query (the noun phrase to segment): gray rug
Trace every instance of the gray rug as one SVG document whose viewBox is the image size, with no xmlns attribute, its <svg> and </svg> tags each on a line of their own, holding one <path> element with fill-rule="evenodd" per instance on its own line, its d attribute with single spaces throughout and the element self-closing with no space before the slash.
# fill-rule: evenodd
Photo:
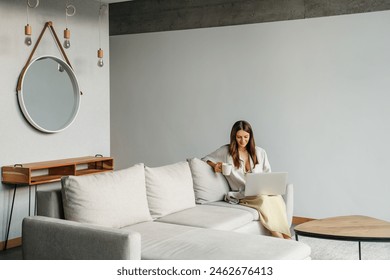
<svg viewBox="0 0 390 280">
<path fill-rule="evenodd" d="M 314 260 L 359 260 L 359 251 L 358 242 L 330 240 L 314 238 L 299 236 L 299 241 L 306 244 L 310 246 L 312 250 L 311 257 Z M 361 242 L 361 250 L 362 260 L 390 260 L 390 242 L 385 243 L 373 242 Z"/>
</svg>

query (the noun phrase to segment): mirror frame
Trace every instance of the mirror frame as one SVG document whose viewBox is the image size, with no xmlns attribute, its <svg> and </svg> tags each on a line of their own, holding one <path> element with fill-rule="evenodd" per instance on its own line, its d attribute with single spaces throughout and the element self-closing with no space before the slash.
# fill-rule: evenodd
<svg viewBox="0 0 390 280">
<path fill-rule="evenodd" d="M 64 130 L 70 126 L 74 122 L 79 111 L 81 98 L 80 97 L 81 94 L 76 76 L 73 70 L 70 65 L 61 59 L 57 57 L 49 55 L 44 55 L 36 58 L 29 62 L 29 64 L 23 70 L 21 74 L 20 81 L 20 87 L 18 87 L 17 93 L 19 104 L 24 116 L 31 125 L 40 131 L 47 133 L 56 133 Z M 47 129 L 35 122 L 28 112 L 27 108 L 24 101 L 24 94 L 29 94 L 23 92 L 23 86 L 25 75 L 34 62 L 44 58 L 50 58 L 54 60 L 62 66 L 67 73 L 71 81 L 73 88 L 73 93 L 75 96 L 75 102 L 73 112 L 69 121 L 63 126 L 57 130 L 53 130 Z"/>
</svg>

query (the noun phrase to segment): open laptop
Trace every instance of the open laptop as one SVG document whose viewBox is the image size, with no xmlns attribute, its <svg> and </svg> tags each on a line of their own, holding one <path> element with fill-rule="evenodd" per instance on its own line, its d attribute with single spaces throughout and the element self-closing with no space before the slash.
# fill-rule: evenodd
<svg viewBox="0 0 390 280">
<path fill-rule="evenodd" d="M 286 193 L 287 175 L 289 173 L 283 172 L 272 172 L 268 173 L 247 173 L 246 175 L 245 196 L 255 196 L 260 194 L 271 195 L 282 195 Z"/>
</svg>

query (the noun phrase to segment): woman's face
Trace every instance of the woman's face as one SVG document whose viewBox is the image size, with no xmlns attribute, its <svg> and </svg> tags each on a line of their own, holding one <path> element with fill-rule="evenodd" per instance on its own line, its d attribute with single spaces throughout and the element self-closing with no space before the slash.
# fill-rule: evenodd
<svg viewBox="0 0 390 280">
<path fill-rule="evenodd" d="M 243 130 L 239 130 L 236 134 L 236 141 L 238 145 L 239 148 L 245 148 L 248 143 L 250 139 L 250 134 L 247 132 Z"/>
</svg>

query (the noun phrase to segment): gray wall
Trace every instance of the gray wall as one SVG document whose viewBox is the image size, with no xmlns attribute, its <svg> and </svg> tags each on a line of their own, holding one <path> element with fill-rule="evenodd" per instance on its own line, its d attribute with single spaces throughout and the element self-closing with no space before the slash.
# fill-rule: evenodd
<svg viewBox="0 0 390 280">
<path fill-rule="evenodd" d="M 110 36 L 111 80 L 111 150 L 119 169 L 141 161 L 153 167 L 195 157 L 201 157 L 228 142 L 231 125 L 238 119 L 247 119 L 254 127 L 257 144 L 267 150 L 273 171 L 289 171 L 289 181 L 295 184 L 295 216 L 318 218 L 335 215 L 362 214 L 390 220 L 390 185 L 387 174 L 390 166 L 389 154 L 390 82 L 390 39 L 386 26 L 390 26 L 390 11 L 226 27 L 115 36 Z"/>
<path fill-rule="evenodd" d="M 96 54 L 99 47 L 98 38 L 98 18 L 99 2 L 91 0 L 75 0 L 71 2 L 78 8 L 76 15 L 68 19 L 68 26 L 71 31 L 71 48 L 65 51 L 74 69 L 83 93 L 80 110 L 76 120 L 68 129 L 57 134 L 44 134 L 34 129 L 24 118 L 19 108 L 16 92 L 16 86 L 19 75 L 33 48 L 24 45 L 24 26 L 26 22 L 26 1 L 0 0 L 0 59 L 1 63 L 0 74 L 0 83 L 1 87 L 0 102 L 1 106 L 0 115 L 1 144 L 0 149 L 0 166 L 11 165 L 18 163 L 23 163 L 99 154 L 110 155 L 109 74 L 108 12 L 104 14 L 102 28 L 102 48 L 106 50 L 105 55 L 106 64 L 104 68 L 98 68 Z M 65 26 L 65 1 L 56 0 L 54 1 L 40 1 L 40 7 L 30 11 L 30 24 L 33 29 L 33 38 L 35 42 L 46 21 L 52 21 L 61 42 Z M 20 236 L 22 218 L 28 214 L 28 187 L 22 187 L 17 189 L 14 213 L 10 234 L 10 239 Z M 0 241 L 5 240 L 7 223 L 12 201 L 12 186 L 0 185 Z M 36 52 L 36 56 L 49 55 L 61 56 L 48 30 L 47 30 Z M 38 186 L 39 190 L 59 186 L 55 184 Z"/>
</svg>

